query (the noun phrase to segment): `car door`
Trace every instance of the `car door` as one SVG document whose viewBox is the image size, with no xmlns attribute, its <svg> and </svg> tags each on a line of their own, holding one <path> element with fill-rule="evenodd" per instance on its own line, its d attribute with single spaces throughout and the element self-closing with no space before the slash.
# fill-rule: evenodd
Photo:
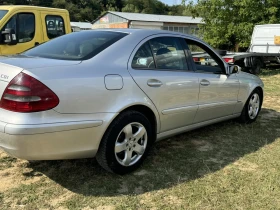
<svg viewBox="0 0 280 210">
<path fill-rule="evenodd" d="M 199 106 L 197 114 L 193 123 L 197 123 L 201 122 L 215 119 L 227 116 L 232 115 L 236 106 L 238 102 L 238 96 L 240 85 L 239 80 L 235 74 L 227 75 L 225 64 L 220 57 L 215 54 L 211 49 L 201 42 L 189 39 L 185 39 L 189 50 L 189 53 L 192 57 L 191 61 L 196 73 L 199 78 L 199 84 L 200 88 L 199 97 Z"/>
<path fill-rule="evenodd" d="M 156 107 L 160 115 L 161 125 L 160 131 L 163 132 L 182 127 L 192 124 L 198 108 L 199 79 L 197 74 L 193 72 L 187 63 L 185 51 L 184 51 L 181 38 L 166 36 L 159 36 L 157 37 L 151 37 L 144 40 L 138 45 L 132 54 L 128 67 L 130 73 L 137 84 L 152 101 Z"/>
<path fill-rule="evenodd" d="M 13 14 L 1 30 L 1 31 L 5 31 L 5 29 L 13 29 L 15 32 L 17 43 L 16 45 L 3 45 L 1 51 L 3 55 L 8 55 L 12 54 L 21 53 L 35 46 L 41 38 L 40 35 L 41 35 L 40 30 L 40 23 L 37 11 L 30 11 L 20 10 L 16 12 L 18 13 Z"/>
</svg>

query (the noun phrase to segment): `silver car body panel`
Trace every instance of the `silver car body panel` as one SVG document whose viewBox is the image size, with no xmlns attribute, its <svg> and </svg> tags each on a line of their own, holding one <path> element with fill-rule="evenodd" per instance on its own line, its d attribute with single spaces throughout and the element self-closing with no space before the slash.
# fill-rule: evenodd
<svg viewBox="0 0 280 210">
<path fill-rule="evenodd" d="M 222 75 L 211 74 L 199 73 L 200 85 L 199 102 L 199 107 L 198 112 L 195 119 L 195 123 L 197 123 L 222 117 L 232 115 L 238 100 L 239 85 L 239 81 L 236 75 L 228 75 L 220 74 Z M 206 86 L 201 85 L 203 81 L 208 81 L 210 85 Z"/>
<path fill-rule="evenodd" d="M 204 122 L 198 123 L 183 127 L 175 129 L 169 131 L 163 132 L 157 135 L 157 141 L 159 141 L 167 138 L 176 135 L 189 131 L 199 128 L 216 123 L 236 118 L 240 116 L 240 114 L 236 114 L 228 116 L 227 116 L 210 120 Z"/>
<path fill-rule="evenodd" d="M 112 30 L 130 34 L 91 59 L 83 61 L 66 61 L 38 58 L 26 58 L 22 56 L 17 56 L 10 58 L 0 57 L 0 73 L 1 77 L 0 84 L 0 95 L 2 95 L 9 82 L 19 73 L 23 72 L 39 80 L 55 92 L 59 99 L 59 105 L 51 110 L 33 113 L 18 113 L 0 109 L 0 146 L 11 155 L 25 159 L 33 160 L 62 159 L 94 157 L 104 134 L 111 123 L 122 111 L 135 106 L 143 106 L 151 110 L 154 114 L 157 126 L 156 131 L 158 140 L 189 130 L 213 123 L 237 117 L 241 114 L 242 109 L 252 91 L 257 87 L 263 88 L 263 84 L 259 78 L 245 73 L 229 74 L 228 64 L 224 63 L 227 75 L 219 75 L 195 73 L 192 69 L 185 71 L 136 70 L 131 68 L 131 62 L 137 50 L 146 41 L 152 38 L 162 36 L 172 36 L 201 41 L 191 36 L 170 32 L 149 30 L 117 29 Z M 162 82 L 162 87 L 151 87 L 146 84 L 148 80 L 154 81 L 158 80 Z M 201 85 L 202 80 L 207 80 L 211 83 L 207 88 Z M 208 48 L 212 49 L 209 45 L 205 44 Z"/>
</svg>

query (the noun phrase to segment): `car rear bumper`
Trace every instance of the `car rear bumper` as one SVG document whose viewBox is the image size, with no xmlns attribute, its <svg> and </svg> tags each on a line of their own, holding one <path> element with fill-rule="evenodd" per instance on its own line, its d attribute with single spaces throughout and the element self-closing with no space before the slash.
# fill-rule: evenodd
<svg viewBox="0 0 280 210">
<path fill-rule="evenodd" d="M 47 160 L 70 159 L 86 158 L 95 156 L 99 146 L 100 142 L 109 122 L 113 115 L 109 116 L 104 116 L 104 120 L 96 120 L 74 121 L 59 123 L 35 124 L 15 124 L 0 122 L 0 148 L 10 155 L 21 159 L 32 160 Z"/>
</svg>

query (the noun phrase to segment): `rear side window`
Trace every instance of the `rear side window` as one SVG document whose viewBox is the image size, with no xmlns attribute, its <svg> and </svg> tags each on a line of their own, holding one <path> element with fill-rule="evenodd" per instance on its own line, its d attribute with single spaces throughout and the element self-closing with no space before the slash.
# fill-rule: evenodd
<svg viewBox="0 0 280 210">
<path fill-rule="evenodd" d="M 182 45 L 181 44 L 180 38 L 172 37 L 160 37 L 158 38 L 154 38 L 142 45 L 136 53 L 133 59 L 132 64 L 132 68 L 137 69 L 149 69 L 170 70 L 188 70 L 185 53 Z"/>
<path fill-rule="evenodd" d="M 147 42 L 139 48 L 139 49 L 135 55 L 132 62 L 132 68 L 141 69 L 155 69 L 155 64 L 154 60 L 149 43 Z"/>
<path fill-rule="evenodd" d="M 49 39 L 52 39 L 60 36 L 65 34 L 64 20 L 63 19 L 61 16 L 47 15 L 46 17 L 46 21 L 47 35 Z"/>
<path fill-rule="evenodd" d="M 68 60 L 85 60 L 89 59 L 93 57 L 127 35 L 129 35 L 125 33 L 104 31 L 83 31 L 78 33 L 73 33 L 60 37 L 45 43 L 27 51 L 23 54 L 28 56 L 41 57 L 53 59 Z"/>
</svg>

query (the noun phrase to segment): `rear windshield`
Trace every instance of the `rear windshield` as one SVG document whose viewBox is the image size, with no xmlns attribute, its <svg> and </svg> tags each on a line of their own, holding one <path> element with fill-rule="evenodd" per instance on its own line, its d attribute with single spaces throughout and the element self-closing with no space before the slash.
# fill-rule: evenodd
<svg viewBox="0 0 280 210">
<path fill-rule="evenodd" d="M 95 31 L 86 31 L 74 33 L 59 37 L 36 47 L 27 51 L 23 53 L 23 55 L 35 57 L 40 57 L 53 59 L 68 60 L 85 60 L 89 59 L 93 57 L 108 47 L 127 35 L 128 34 L 118 32 L 100 31 Z"/>
<path fill-rule="evenodd" d="M 0 10 L 0 20 L 7 14 L 8 10 Z"/>
</svg>

